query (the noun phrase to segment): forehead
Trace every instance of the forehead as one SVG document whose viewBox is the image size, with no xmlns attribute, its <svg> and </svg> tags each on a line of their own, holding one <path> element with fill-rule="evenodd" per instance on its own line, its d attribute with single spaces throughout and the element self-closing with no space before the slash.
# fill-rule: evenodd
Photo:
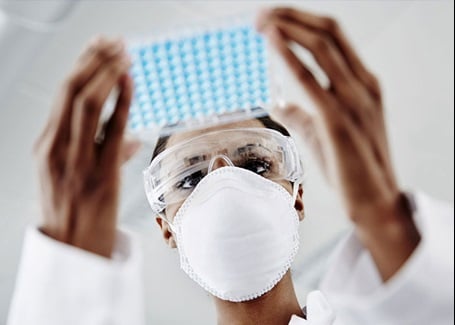
<svg viewBox="0 0 455 325">
<path fill-rule="evenodd" d="M 263 124 L 259 120 L 255 119 L 248 120 L 226 124 L 221 125 L 208 128 L 179 133 L 172 135 L 169 139 L 166 146 L 168 148 L 172 146 L 182 142 L 193 138 L 203 134 L 215 131 L 222 130 L 241 128 L 265 128 Z"/>
</svg>

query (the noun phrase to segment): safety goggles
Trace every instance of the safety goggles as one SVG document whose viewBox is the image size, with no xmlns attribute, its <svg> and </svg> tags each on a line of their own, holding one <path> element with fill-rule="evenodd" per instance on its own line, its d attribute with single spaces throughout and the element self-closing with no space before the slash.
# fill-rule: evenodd
<svg viewBox="0 0 455 325">
<path fill-rule="evenodd" d="M 204 176 L 214 169 L 221 159 L 223 164 L 247 169 L 272 181 L 285 180 L 292 182 L 301 182 L 303 175 L 303 170 L 300 158 L 295 143 L 291 138 L 271 129 L 261 128 L 239 128 L 222 130 L 207 133 L 175 145 L 160 153 L 143 172 L 146 195 L 152 208 L 157 214 L 161 214 L 167 206 L 183 202 L 191 193 Z"/>
</svg>

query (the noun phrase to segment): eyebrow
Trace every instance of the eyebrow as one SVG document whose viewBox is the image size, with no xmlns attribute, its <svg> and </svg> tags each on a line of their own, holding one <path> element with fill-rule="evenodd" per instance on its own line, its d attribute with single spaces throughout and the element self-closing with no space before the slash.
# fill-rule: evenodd
<svg viewBox="0 0 455 325">
<path fill-rule="evenodd" d="M 243 153 L 249 150 L 253 147 L 255 147 L 258 145 L 256 144 L 246 144 L 245 146 L 239 147 L 237 148 L 237 152 L 239 153 Z"/>
<path fill-rule="evenodd" d="M 237 152 L 241 154 L 242 153 L 244 153 L 252 148 L 257 147 L 263 148 L 264 149 L 270 152 L 272 151 L 268 148 L 264 146 L 260 143 L 255 143 L 251 144 L 251 143 L 249 144 L 244 145 L 246 146 L 239 147 L 237 148 Z"/>
<path fill-rule="evenodd" d="M 202 154 L 200 155 L 196 155 L 189 158 L 184 158 L 185 166 L 192 165 L 193 165 L 199 162 L 204 161 L 206 160 L 207 156 L 206 154 Z"/>
</svg>

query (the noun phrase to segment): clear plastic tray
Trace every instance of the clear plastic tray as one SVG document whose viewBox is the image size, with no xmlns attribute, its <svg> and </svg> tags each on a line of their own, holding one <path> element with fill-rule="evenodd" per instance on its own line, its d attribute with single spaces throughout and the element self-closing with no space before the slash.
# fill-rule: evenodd
<svg viewBox="0 0 455 325">
<path fill-rule="evenodd" d="M 180 131 L 256 117 L 266 114 L 272 103 L 269 56 L 265 39 L 255 31 L 253 24 L 244 20 L 215 26 L 176 30 L 140 40 L 131 41 L 128 46 L 133 62 L 131 73 L 134 83 L 134 96 L 128 123 L 129 132 L 136 133 L 159 130 L 160 135 L 165 135 Z"/>
</svg>

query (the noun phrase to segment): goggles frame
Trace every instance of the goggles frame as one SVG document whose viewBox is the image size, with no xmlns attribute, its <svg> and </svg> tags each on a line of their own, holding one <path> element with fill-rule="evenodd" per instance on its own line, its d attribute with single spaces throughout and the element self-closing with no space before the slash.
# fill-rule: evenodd
<svg viewBox="0 0 455 325">
<path fill-rule="evenodd" d="M 164 194 L 167 193 L 164 189 L 168 187 L 172 180 L 162 181 L 162 177 L 157 177 L 155 174 L 161 170 L 161 164 L 166 157 L 170 157 L 175 153 L 180 152 L 184 149 L 204 142 L 204 139 L 210 140 L 216 136 L 220 139 L 232 139 L 233 136 L 239 136 L 239 139 L 247 138 L 248 134 L 275 141 L 279 144 L 283 154 L 284 164 L 288 173 L 280 178 L 270 179 L 273 180 L 283 179 L 295 183 L 302 183 L 303 179 L 303 164 L 294 141 L 290 136 L 286 136 L 279 132 L 273 129 L 263 128 L 234 128 L 209 132 L 192 138 L 172 146 L 166 149 L 156 156 L 151 162 L 143 171 L 144 186 L 147 198 L 154 212 L 162 216 L 168 204 L 164 202 Z M 186 168 L 181 177 L 188 175 L 201 170 L 201 164 L 197 163 Z M 214 144 L 214 141 L 207 141 L 207 144 Z M 219 141 L 215 143 L 223 147 Z M 214 157 L 220 154 L 215 153 Z"/>
</svg>

